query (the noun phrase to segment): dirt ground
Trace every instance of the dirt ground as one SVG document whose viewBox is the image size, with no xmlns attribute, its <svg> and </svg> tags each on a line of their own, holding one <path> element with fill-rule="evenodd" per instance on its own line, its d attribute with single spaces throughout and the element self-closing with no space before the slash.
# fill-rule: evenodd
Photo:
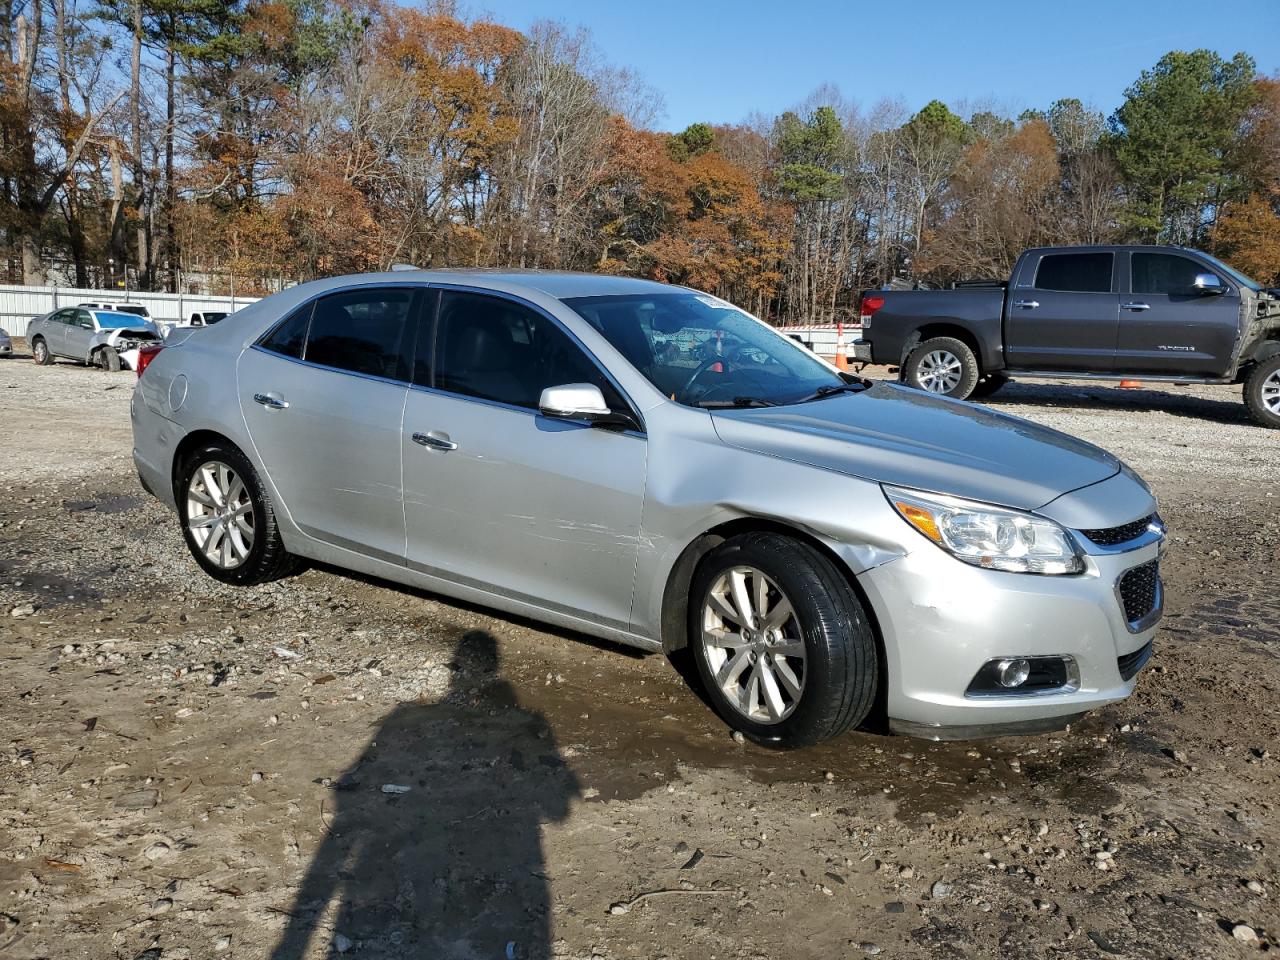
<svg viewBox="0 0 1280 960">
<path fill-rule="evenodd" d="M 735 742 L 666 661 L 327 568 L 269 586 L 237 591 L 203 577 L 187 555 L 174 519 L 141 491 L 131 470 L 128 410 L 134 375 L 8 360 L 0 371 L 0 958 L 420 958 L 846 958 L 1245 957 L 1280 947 L 1280 746 L 1280 437 L 1248 422 L 1235 387 L 1126 391 L 1097 385 L 1015 383 L 991 401 L 1001 408 L 1088 438 L 1126 458 L 1155 488 L 1173 535 L 1165 567 L 1168 610 L 1153 659 L 1131 700 L 1096 713 L 1061 735 L 945 745 L 857 732 L 808 752 L 778 753 Z"/>
</svg>

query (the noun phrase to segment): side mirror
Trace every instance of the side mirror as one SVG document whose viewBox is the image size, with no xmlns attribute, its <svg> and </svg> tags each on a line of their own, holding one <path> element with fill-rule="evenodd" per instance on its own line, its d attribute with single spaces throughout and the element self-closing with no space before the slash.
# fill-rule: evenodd
<svg viewBox="0 0 1280 960">
<path fill-rule="evenodd" d="M 82 320 L 84 319 L 78 321 L 79 325 L 83 328 L 91 330 L 95 328 L 91 320 Z"/>
<path fill-rule="evenodd" d="M 583 422 L 591 425 L 619 429 L 641 429 L 630 413 L 610 411 L 601 390 L 593 384 L 580 383 L 548 387 L 542 391 L 539 402 L 539 413 L 550 418 Z"/>
<path fill-rule="evenodd" d="M 1193 282 L 1193 288 L 1202 295 L 1214 295 L 1226 292 L 1226 288 L 1221 279 L 1214 273 L 1198 273 Z"/>
</svg>

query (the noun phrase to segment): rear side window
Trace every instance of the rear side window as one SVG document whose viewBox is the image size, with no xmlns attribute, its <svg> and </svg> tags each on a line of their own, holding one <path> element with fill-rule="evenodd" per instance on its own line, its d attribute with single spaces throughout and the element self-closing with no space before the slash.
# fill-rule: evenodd
<svg viewBox="0 0 1280 960">
<path fill-rule="evenodd" d="M 309 303 L 295 311 L 279 324 L 258 344 L 268 351 L 296 359 L 302 358 L 308 327 L 314 304 Z"/>
<path fill-rule="evenodd" d="M 1112 253 L 1045 254 L 1041 259 L 1036 272 L 1035 287 L 1043 290 L 1073 292 L 1112 292 L 1112 266 L 1114 257 Z"/>
<path fill-rule="evenodd" d="M 1178 255 L 1143 253 L 1133 253 L 1132 258 L 1132 292 L 1145 294 L 1190 295 L 1194 289 L 1194 281 L 1197 274 L 1213 272 L 1190 259 Z"/>
<path fill-rule="evenodd" d="M 411 328 L 410 320 L 415 293 L 412 289 L 370 288 L 327 296 L 317 301 L 312 315 L 303 358 L 307 361 L 345 371 L 393 379 L 407 379 L 407 365 L 404 360 L 406 338 Z"/>
</svg>

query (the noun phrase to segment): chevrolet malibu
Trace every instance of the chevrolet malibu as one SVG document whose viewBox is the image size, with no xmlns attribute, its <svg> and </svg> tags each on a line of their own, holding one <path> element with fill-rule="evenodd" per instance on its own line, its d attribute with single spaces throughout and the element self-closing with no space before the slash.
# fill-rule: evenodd
<svg viewBox="0 0 1280 960">
<path fill-rule="evenodd" d="M 899 732 L 937 739 L 1042 732 L 1129 694 L 1149 656 L 1162 602 L 1158 564 L 1165 534 L 1149 487 L 1111 454 L 1061 433 L 969 404 L 842 374 L 765 324 L 712 295 L 641 280 L 547 272 L 401 271 L 316 281 L 263 300 L 192 336 L 177 332 L 146 366 L 133 401 L 134 458 L 143 486 L 174 510 L 195 563 L 217 580 L 247 586 L 280 577 L 305 560 L 325 562 L 656 652 L 689 649 L 708 700 L 727 723 L 756 741 L 782 746 L 808 745 L 873 719 Z"/>
</svg>

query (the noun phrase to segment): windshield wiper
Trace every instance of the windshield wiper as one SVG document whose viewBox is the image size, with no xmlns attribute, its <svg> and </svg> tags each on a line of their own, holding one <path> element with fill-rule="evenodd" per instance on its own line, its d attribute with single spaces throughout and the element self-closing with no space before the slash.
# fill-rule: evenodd
<svg viewBox="0 0 1280 960">
<path fill-rule="evenodd" d="M 871 386 L 865 382 L 849 383 L 826 385 L 819 388 L 809 395 L 804 396 L 793 402 L 798 403 L 808 402 L 843 393 L 861 393 Z"/>
<path fill-rule="evenodd" d="M 778 406 L 776 402 L 762 398 L 746 396 L 739 396 L 729 400 L 715 400 L 695 401 L 695 406 L 706 409 L 715 409 L 765 407 Z"/>
</svg>

